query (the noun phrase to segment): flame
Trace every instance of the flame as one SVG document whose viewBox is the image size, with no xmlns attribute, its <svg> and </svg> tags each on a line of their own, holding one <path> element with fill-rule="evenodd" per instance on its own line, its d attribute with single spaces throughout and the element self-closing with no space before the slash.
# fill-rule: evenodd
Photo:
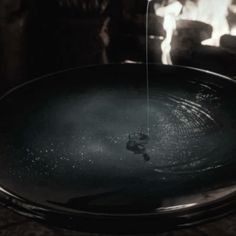
<svg viewBox="0 0 236 236">
<path fill-rule="evenodd" d="M 162 6 L 159 4 L 155 4 L 155 14 L 164 18 L 163 28 L 166 32 L 166 36 L 161 46 L 162 52 L 162 60 L 163 64 L 172 64 L 170 53 L 171 49 L 171 44 L 174 32 L 176 28 L 176 21 L 179 19 L 187 20 L 200 21 L 209 24 L 213 27 L 213 32 L 211 38 L 206 40 L 202 41 L 202 45 L 220 46 L 220 40 L 221 36 L 225 34 L 229 34 L 236 35 L 236 26 L 232 26 L 230 29 L 229 23 L 227 18 L 230 11 L 236 15 L 236 5 L 232 4 L 233 0 L 200 0 L 196 1 L 190 0 L 185 1 L 185 3 L 183 6 L 178 0 L 169 0 L 167 6 Z"/>
<path fill-rule="evenodd" d="M 230 34 L 234 36 L 236 36 L 236 26 L 233 26 L 231 29 L 231 30 Z"/>
<path fill-rule="evenodd" d="M 201 21 L 209 24 L 212 25 L 213 29 L 212 37 L 202 42 L 203 45 L 220 46 L 220 40 L 221 36 L 225 34 L 229 34 L 230 32 L 229 24 L 227 18 L 229 12 L 229 8 L 232 3 L 232 0 L 199 0 L 199 21 Z"/>
<path fill-rule="evenodd" d="M 166 33 L 166 36 L 161 45 L 162 53 L 162 63 L 165 64 L 171 65 L 173 64 L 171 58 L 170 51 L 171 53 L 171 44 L 174 32 L 174 31 L 176 28 L 176 19 L 177 17 L 180 13 L 182 9 L 182 4 L 179 2 L 175 2 L 165 7 L 159 7 L 161 8 L 156 7 L 156 14 L 164 17 L 163 26 L 164 29 Z"/>
</svg>

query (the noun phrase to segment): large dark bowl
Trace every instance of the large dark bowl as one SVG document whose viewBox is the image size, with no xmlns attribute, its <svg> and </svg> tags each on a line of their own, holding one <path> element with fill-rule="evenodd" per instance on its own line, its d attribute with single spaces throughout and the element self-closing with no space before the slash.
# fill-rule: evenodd
<svg viewBox="0 0 236 236">
<path fill-rule="evenodd" d="M 125 64 L 88 67 L 68 70 L 46 76 L 20 86 L 10 91 L 0 99 L 0 167 L 0 197 L 2 204 L 24 215 L 56 226 L 91 232 L 125 233 L 136 232 L 142 233 L 166 231 L 178 227 L 187 226 L 221 217 L 235 210 L 236 136 L 236 85 L 234 81 L 223 76 L 190 68 L 153 65 L 149 65 L 150 107 L 147 107 L 146 65 Z"/>
</svg>

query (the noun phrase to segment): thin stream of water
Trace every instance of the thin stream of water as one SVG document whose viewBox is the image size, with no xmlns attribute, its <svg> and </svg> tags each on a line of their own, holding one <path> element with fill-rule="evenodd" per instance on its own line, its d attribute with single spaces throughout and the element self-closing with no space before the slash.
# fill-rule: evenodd
<svg viewBox="0 0 236 236">
<path fill-rule="evenodd" d="M 147 0 L 146 18 L 146 59 L 145 64 L 146 62 L 146 80 L 147 92 L 146 90 L 147 96 L 147 134 L 149 137 L 150 133 L 150 96 L 149 79 L 149 51 L 148 53 L 149 47 L 149 36 L 148 38 L 149 30 L 149 9 L 150 1 L 152 0 Z"/>
</svg>

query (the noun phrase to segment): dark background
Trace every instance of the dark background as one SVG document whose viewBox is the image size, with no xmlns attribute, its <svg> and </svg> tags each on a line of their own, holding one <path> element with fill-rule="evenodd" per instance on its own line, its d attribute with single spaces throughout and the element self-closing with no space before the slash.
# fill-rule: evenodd
<svg viewBox="0 0 236 236">
<path fill-rule="evenodd" d="M 27 80 L 45 74 L 77 66 L 118 62 L 128 60 L 145 62 L 145 28 L 146 0 L 31 0 L 0 0 L 0 91 Z M 174 36 L 172 44 L 172 57 L 174 64 L 185 65 L 206 69 L 221 73 L 232 77 L 236 76 L 236 42 L 234 37 L 229 49 L 224 43 L 219 47 L 202 46 L 200 41 L 210 37 L 212 30 L 210 25 L 187 21 L 177 21 L 177 31 Z M 158 3 L 166 4 L 169 0 L 154 0 L 150 3 L 149 14 L 149 35 L 155 36 L 149 39 L 149 50 L 150 62 L 161 63 L 160 36 L 164 37 L 165 33 L 162 26 L 163 19 L 154 15 L 153 4 Z M 228 17 L 230 22 L 236 22 L 236 16 L 230 13 Z"/>
<path fill-rule="evenodd" d="M 138 12 L 145 14 L 146 2 L 141 0 L 118 1 L 100 0 L 102 1 L 88 0 L 21 0 L 0 0 L 0 75 L 1 89 L 13 86 L 24 81 L 44 74 L 82 65 L 101 64 L 107 63 L 104 53 L 105 48 L 114 56 L 110 56 L 110 62 L 120 61 L 115 52 L 126 51 L 122 43 L 118 43 L 122 28 L 121 22 L 125 11 L 131 14 Z M 107 35 L 109 35 L 109 48 L 114 44 L 113 49 L 108 49 Z M 109 21 L 109 25 L 105 23 Z"/>
</svg>

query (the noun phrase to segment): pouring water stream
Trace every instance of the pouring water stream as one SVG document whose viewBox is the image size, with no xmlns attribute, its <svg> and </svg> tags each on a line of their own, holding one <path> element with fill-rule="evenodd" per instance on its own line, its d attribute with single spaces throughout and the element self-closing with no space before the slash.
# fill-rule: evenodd
<svg viewBox="0 0 236 236">
<path fill-rule="evenodd" d="M 146 80 L 147 92 L 146 90 L 147 96 L 147 134 L 149 137 L 150 133 L 150 95 L 149 78 L 149 51 L 148 53 L 149 47 L 148 39 L 149 29 L 149 7 L 151 0 L 149 0 L 147 1 L 146 18 L 146 57 L 145 61 L 146 67 Z"/>
<path fill-rule="evenodd" d="M 149 9 L 149 4 L 151 0 L 147 0 L 146 19 L 146 56 L 145 60 L 146 68 L 145 66 L 146 80 L 146 130 L 146 134 L 142 132 L 135 132 L 134 134 L 130 134 L 128 138 L 128 141 L 126 145 L 126 149 L 133 152 L 134 154 L 138 154 L 142 155 L 145 161 L 149 161 L 151 159 L 150 158 L 146 151 L 146 145 L 148 144 L 150 135 L 150 96 L 149 75 L 149 64 L 148 43 L 148 35 L 149 13 L 148 15 Z"/>
</svg>

